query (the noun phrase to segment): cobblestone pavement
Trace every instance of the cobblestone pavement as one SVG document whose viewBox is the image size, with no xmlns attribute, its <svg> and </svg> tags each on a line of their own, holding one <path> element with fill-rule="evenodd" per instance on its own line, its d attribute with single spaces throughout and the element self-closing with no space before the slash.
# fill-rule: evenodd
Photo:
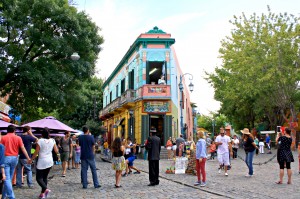
<svg viewBox="0 0 300 199">
<path fill-rule="evenodd" d="M 275 158 L 266 164 L 258 165 L 260 163 L 264 163 L 273 157 L 275 151 L 271 154 L 261 154 L 254 157 L 254 176 L 250 178 L 246 178 L 247 168 L 245 163 L 240 159 L 232 160 L 232 168 L 229 172 L 229 177 L 224 176 L 224 172 L 218 175 L 218 163 L 216 159 L 208 161 L 206 166 L 207 172 L 207 187 L 196 187 L 192 185 L 196 180 L 196 176 L 185 174 L 166 174 L 165 169 L 171 165 L 171 160 L 160 160 L 160 186 L 148 187 L 148 162 L 140 159 L 135 160 L 135 166 L 144 171 L 140 174 L 132 174 L 121 179 L 122 188 L 114 189 L 115 176 L 110 163 L 101 161 L 98 155 L 97 160 L 97 164 L 99 180 L 102 187 L 99 189 L 94 189 L 91 183 L 87 189 L 82 189 L 80 182 L 80 169 L 74 169 L 67 171 L 67 176 L 64 178 L 60 177 L 60 166 L 54 166 L 50 174 L 49 187 L 52 191 L 49 198 L 59 198 L 63 199 L 70 198 L 116 198 L 120 198 L 124 199 L 129 198 L 170 198 L 174 199 L 179 198 L 251 198 L 283 198 L 288 199 L 300 198 L 300 176 L 298 173 L 298 161 L 296 152 L 294 155 L 296 162 L 292 163 L 293 176 L 291 185 L 286 184 L 287 179 L 286 172 L 284 178 L 284 184 L 278 185 L 274 182 L 278 180 L 279 168 Z M 37 197 L 41 189 L 36 182 L 34 189 L 15 189 L 16 198 L 32 199 Z M 88 176 L 88 180 L 92 183 L 91 173 L 89 171 Z M 240 156 L 243 157 L 244 153 L 240 149 Z"/>
</svg>

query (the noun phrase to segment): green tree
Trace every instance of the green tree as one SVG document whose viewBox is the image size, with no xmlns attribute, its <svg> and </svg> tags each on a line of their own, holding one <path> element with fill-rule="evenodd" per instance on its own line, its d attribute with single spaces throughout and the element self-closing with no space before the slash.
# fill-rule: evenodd
<svg viewBox="0 0 300 199">
<path fill-rule="evenodd" d="M 56 118 L 57 119 L 59 119 L 59 113 L 55 110 L 54 110 L 51 112 L 44 112 L 42 108 L 38 108 L 35 115 L 26 113 L 22 114 L 22 119 L 21 119 L 23 124 L 31 122 L 37 120 L 42 119 L 48 116 L 52 116 Z"/>
<path fill-rule="evenodd" d="M 80 90 L 81 96 L 81 100 L 77 102 L 77 105 L 74 112 L 70 113 L 66 113 L 61 111 L 59 112 L 59 116 L 60 120 L 71 126 L 76 129 L 82 129 L 82 126 L 86 125 L 89 126 L 91 132 L 95 135 L 99 135 L 101 131 L 100 127 L 101 123 L 99 119 L 99 112 L 102 108 L 103 97 L 102 96 L 102 90 L 101 88 L 103 83 L 102 79 L 98 79 L 97 77 L 93 77 L 82 83 L 82 89 Z"/>
<path fill-rule="evenodd" d="M 241 129 L 246 126 L 253 128 L 265 115 L 268 119 L 270 124 L 273 128 L 278 124 L 282 124 L 284 116 L 287 112 L 291 112 L 291 116 L 296 116 L 295 111 L 299 101 L 297 86 L 300 79 L 299 67 L 300 59 L 299 48 L 300 50 L 300 31 L 299 18 L 293 15 L 272 13 L 269 8 L 268 14 L 259 15 L 254 14 L 247 18 L 244 13 L 241 17 L 234 16 L 234 20 L 229 22 L 234 26 L 230 36 L 228 36 L 221 42 L 222 46 L 219 51 L 220 56 L 223 60 L 222 66 L 217 68 L 214 73 L 208 74 L 208 80 L 215 89 L 215 99 L 222 103 L 220 112 L 225 114 L 230 120 L 234 122 L 236 128 Z M 281 117 L 277 116 L 281 113 Z"/>
<path fill-rule="evenodd" d="M 211 112 L 212 116 L 210 116 L 202 115 L 198 116 L 197 121 L 197 126 L 201 128 L 203 128 L 212 133 L 215 132 L 215 134 L 219 132 L 220 127 L 225 127 L 227 123 L 229 123 L 228 119 L 227 118 L 224 114 L 212 113 Z M 214 124 L 214 128 L 213 126 Z"/>
<path fill-rule="evenodd" d="M 93 75 L 95 71 L 95 65 L 98 54 L 102 48 L 100 46 L 103 42 L 103 38 L 98 34 L 100 30 L 84 12 L 78 12 L 76 8 L 69 5 L 67 0 L 5 0 L 0 5 L 0 92 L 2 96 L 10 95 L 8 103 L 19 113 L 37 114 L 39 107 L 45 112 L 50 112 L 54 110 L 69 112 L 73 111 L 76 107 L 76 103 L 81 100 L 79 91 L 81 90 L 82 83 Z M 76 61 L 71 60 L 70 57 L 75 51 L 80 55 L 80 59 Z"/>
</svg>

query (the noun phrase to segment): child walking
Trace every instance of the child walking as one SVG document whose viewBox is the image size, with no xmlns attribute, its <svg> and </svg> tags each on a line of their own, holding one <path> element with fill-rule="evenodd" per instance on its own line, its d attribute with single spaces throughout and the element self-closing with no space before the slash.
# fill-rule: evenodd
<svg viewBox="0 0 300 199">
<path fill-rule="evenodd" d="M 109 158 L 108 155 L 108 150 L 109 152 L 108 146 L 108 142 L 106 139 L 103 145 L 104 149 L 104 154 L 107 159 Z"/>
<path fill-rule="evenodd" d="M 210 146 L 210 151 L 211 157 L 210 155 L 210 160 L 214 159 L 216 151 L 216 146 L 214 141 L 213 140 Z"/>
<path fill-rule="evenodd" d="M 79 140 L 76 140 L 75 156 L 75 168 L 78 169 L 79 167 L 80 159 L 81 149 L 79 145 Z"/>
<path fill-rule="evenodd" d="M 261 138 L 259 142 L 259 150 L 260 154 L 264 154 L 264 148 L 265 144 L 264 146 L 264 140 Z"/>
</svg>

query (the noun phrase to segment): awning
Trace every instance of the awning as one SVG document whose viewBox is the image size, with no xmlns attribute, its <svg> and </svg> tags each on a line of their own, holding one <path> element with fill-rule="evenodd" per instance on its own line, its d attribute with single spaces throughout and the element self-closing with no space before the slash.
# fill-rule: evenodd
<svg viewBox="0 0 300 199">
<path fill-rule="evenodd" d="M 261 134 L 275 134 L 275 131 L 260 131 Z"/>
<path fill-rule="evenodd" d="M 7 121 L 5 122 L 10 122 L 11 120 L 8 116 L 0 112 L 0 120 Z"/>
</svg>

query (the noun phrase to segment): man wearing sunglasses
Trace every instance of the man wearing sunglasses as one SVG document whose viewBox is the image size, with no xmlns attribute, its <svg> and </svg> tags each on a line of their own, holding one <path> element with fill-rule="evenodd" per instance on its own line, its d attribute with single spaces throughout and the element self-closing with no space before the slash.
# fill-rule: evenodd
<svg viewBox="0 0 300 199">
<path fill-rule="evenodd" d="M 221 169 L 224 164 L 225 176 L 228 176 L 227 169 L 230 164 L 230 162 L 229 158 L 233 155 L 232 150 L 231 140 L 229 136 L 225 135 L 225 131 L 223 127 L 220 128 L 220 133 L 216 138 L 215 143 L 218 148 L 217 153 L 217 155 L 220 167 L 219 168 L 219 173 L 221 173 Z M 230 157 L 229 154 L 229 150 L 230 152 Z"/>
</svg>

